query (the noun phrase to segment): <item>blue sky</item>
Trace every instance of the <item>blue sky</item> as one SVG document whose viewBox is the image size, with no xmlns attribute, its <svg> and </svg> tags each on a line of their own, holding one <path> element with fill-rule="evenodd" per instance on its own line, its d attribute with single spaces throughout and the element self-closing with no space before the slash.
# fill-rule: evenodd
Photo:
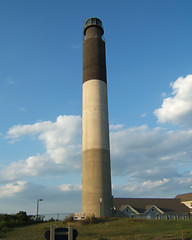
<svg viewBox="0 0 192 240">
<path fill-rule="evenodd" d="M 191 13 L 192 1 L 170 0 L 99 1 L 95 2 L 90 1 L 38 0 L 10 0 L 0 2 L 0 137 L 0 213 L 13 213 L 23 210 L 35 215 L 36 207 L 36 201 L 39 197 L 44 199 L 40 207 L 40 213 L 81 212 L 81 135 L 82 97 L 82 27 L 83 21 L 90 17 L 99 17 L 103 22 L 106 45 L 110 130 L 112 173 L 113 193 L 114 197 L 174 197 L 178 194 L 189 192 L 192 181 L 192 152 L 191 148 L 192 138 L 192 34 L 191 27 L 192 17 Z"/>
</svg>

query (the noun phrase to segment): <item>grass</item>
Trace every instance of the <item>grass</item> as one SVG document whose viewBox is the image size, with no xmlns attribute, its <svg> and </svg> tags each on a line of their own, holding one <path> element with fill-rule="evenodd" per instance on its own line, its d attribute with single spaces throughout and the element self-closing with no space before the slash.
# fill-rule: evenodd
<svg viewBox="0 0 192 240">
<path fill-rule="evenodd" d="M 97 224 L 89 224 L 85 225 L 79 222 L 73 223 L 74 227 L 78 231 L 78 235 L 77 240 L 105 240 L 103 239 L 112 240 L 133 240 L 137 239 L 142 240 L 151 240 L 186 239 L 192 239 L 192 220 L 137 220 L 125 218 L 111 218 L 101 222 Z M 44 223 L 28 226 L 15 228 L 1 235 L 0 238 L 6 240 L 6 239 L 13 240 L 44 240 L 44 233 L 49 229 L 51 225 L 55 225 L 57 227 L 67 227 L 67 224 L 65 224 L 61 221 L 54 222 L 50 222 Z"/>
</svg>

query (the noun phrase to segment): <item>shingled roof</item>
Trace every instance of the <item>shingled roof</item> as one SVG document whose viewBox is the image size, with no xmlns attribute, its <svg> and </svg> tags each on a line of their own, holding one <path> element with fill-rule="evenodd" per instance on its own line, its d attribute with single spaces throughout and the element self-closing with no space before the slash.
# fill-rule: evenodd
<svg viewBox="0 0 192 240">
<path fill-rule="evenodd" d="M 189 213 L 189 208 L 183 204 L 181 203 L 180 199 L 175 198 L 173 199 L 153 198 L 114 198 L 113 200 L 114 206 L 117 210 L 121 210 L 123 208 L 127 205 L 129 205 L 139 212 L 142 213 L 143 213 L 153 205 L 157 206 L 160 209 L 165 213 L 172 212 Z"/>
<path fill-rule="evenodd" d="M 175 197 L 176 198 L 181 200 L 181 202 L 188 201 L 192 201 L 192 193 L 187 193 L 185 194 L 180 194 Z"/>
</svg>

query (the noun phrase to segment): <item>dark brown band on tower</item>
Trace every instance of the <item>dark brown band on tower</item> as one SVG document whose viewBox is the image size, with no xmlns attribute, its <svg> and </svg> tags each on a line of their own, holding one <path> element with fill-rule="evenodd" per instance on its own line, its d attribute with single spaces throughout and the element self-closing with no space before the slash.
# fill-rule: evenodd
<svg viewBox="0 0 192 240">
<path fill-rule="evenodd" d="M 105 42 L 101 39 L 103 38 L 94 37 L 96 38 L 89 38 L 83 41 L 83 83 L 89 80 L 94 79 L 103 80 L 101 81 L 107 82 L 106 75 L 106 70 L 105 51 Z"/>
</svg>

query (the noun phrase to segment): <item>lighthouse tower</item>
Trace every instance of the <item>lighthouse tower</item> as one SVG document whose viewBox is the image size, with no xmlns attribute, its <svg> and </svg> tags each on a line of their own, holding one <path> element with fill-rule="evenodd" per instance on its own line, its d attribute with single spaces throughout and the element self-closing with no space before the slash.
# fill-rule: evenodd
<svg viewBox="0 0 192 240">
<path fill-rule="evenodd" d="M 97 18 L 89 18 L 85 23 L 83 31 L 83 128 L 82 159 L 82 211 L 85 215 L 89 215 L 93 214 L 97 217 L 108 217 L 112 216 L 112 204 L 111 181 L 110 153 L 109 134 L 108 108 L 107 91 L 106 65 L 105 48 L 105 43 L 102 37 L 104 32 L 101 21 Z"/>
</svg>

